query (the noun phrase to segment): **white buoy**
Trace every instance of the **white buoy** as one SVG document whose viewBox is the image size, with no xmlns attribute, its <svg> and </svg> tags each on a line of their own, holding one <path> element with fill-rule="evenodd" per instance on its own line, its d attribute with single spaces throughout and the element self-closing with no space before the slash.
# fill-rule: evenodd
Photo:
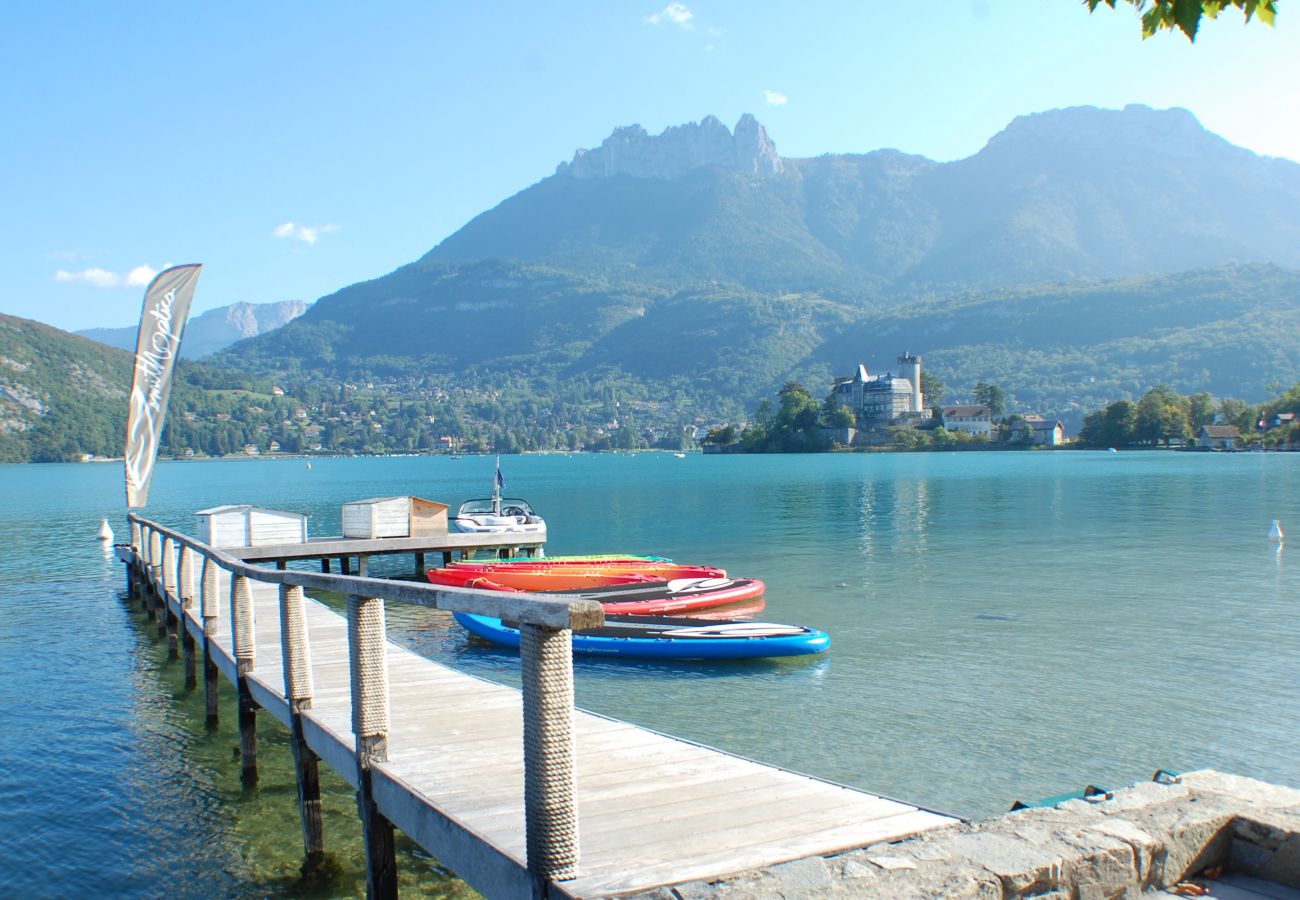
<svg viewBox="0 0 1300 900">
<path fill-rule="evenodd" d="M 103 542 L 110 543 L 114 540 L 114 533 L 108 522 L 107 518 L 103 518 L 98 533 L 98 539 Z"/>
<path fill-rule="evenodd" d="M 1281 542 L 1284 540 L 1284 535 L 1279 520 L 1274 519 L 1272 523 L 1268 536 L 1270 540 Z"/>
</svg>

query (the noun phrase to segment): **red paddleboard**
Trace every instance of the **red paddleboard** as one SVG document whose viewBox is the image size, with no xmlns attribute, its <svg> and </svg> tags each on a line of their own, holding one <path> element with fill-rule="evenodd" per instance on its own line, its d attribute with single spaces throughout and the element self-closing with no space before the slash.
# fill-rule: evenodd
<svg viewBox="0 0 1300 900">
<path fill-rule="evenodd" d="M 757 579 L 683 578 L 674 580 L 611 585 L 563 590 L 533 591 L 544 595 L 594 599 L 602 604 L 607 613 L 629 615 L 651 615 L 678 614 L 752 600 L 762 596 L 765 590 L 765 584 Z M 523 593 L 522 589 L 498 581 L 490 574 L 460 580 L 458 586 Z M 439 570 L 429 571 L 430 582 L 444 584 L 450 582 L 433 579 Z"/>
</svg>

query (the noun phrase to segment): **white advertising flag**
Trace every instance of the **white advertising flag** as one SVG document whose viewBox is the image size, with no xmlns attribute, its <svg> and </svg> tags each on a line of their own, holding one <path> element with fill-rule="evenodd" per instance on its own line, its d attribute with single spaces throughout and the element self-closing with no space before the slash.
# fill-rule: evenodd
<svg viewBox="0 0 1300 900">
<path fill-rule="evenodd" d="M 169 268 L 156 276 L 146 290 L 136 350 L 133 382 L 130 394 L 125 452 L 127 508 L 140 508 L 146 503 L 164 422 L 175 364 L 201 268 L 200 263 Z"/>
</svg>

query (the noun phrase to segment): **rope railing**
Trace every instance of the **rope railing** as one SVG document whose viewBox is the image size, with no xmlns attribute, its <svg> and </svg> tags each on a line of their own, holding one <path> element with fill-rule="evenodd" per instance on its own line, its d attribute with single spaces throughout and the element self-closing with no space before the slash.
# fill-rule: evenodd
<svg viewBox="0 0 1300 900">
<path fill-rule="evenodd" d="M 396 891 L 391 859 L 371 859 L 371 836 L 381 856 L 385 825 L 390 849 L 392 828 L 375 805 L 369 789 L 373 765 L 387 761 L 390 724 L 385 602 L 402 602 L 431 608 L 490 616 L 518 623 L 522 634 L 523 732 L 527 869 L 540 891 L 546 881 L 576 878 L 579 864 L 577 807 L 574 780 L 572 630 L 601 626 L 605 617 L 598 601 L 504 593 L 327 573 L 262 568 L 150 520 L 130 514 L 132 546 L 153 585 L 175 597 L 178 605 L 193 595 L 194 568 L 200 566 L 198 599 L 205 646 L 216 635 L 221 613 L 219 578 L 223 571 L 229 580 L 229 619 L 241 699 L 249 697 L 243 678 L 254 671 L 257 655 L 251 583 L 278 585 L 284 697 L 295 717 L 310 709 L 313 690 L 309 637 L 303 612 L 304 591 L 312 588 L 347 595 L 350 688 L 361 816 L 366 830 L 370 895 L 384 897 Z M 257 750 L 244 742 L 245 777 Z M 209 723 L 216 719 L 214 690 L 208 700 Z M 241 733 L 246 709 L 241 701 Z"/>
</svg>

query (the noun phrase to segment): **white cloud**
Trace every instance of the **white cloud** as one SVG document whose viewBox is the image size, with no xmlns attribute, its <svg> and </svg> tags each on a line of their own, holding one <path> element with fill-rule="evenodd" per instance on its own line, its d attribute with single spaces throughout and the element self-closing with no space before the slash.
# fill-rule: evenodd
<svg viewBox="0 0 1300 900">
<path fill-rule="evenodd" d="M 153 279 L 157 275 L 157 271 L 147 264 L 143 264 L 132 269 L 125 277 L 124 284 L 128 287 L 146 287 Z"/>
<path fill-rule="evenodd" d="M 278 239 L 294 239 L 313 246 L 322 234 L 331 233 L 339 231 L 341 226 L 331 224 L 320 226 L 312 226 L 302 225 L 289 221 L 278 226 L 272 231 L 272 236 Z"/>
<path fill-rule="evenodd" d="M 671 2 L 662 10 L 646 17 L 646 21 L 654 26 L 663 23 L 672 24 L 686 30 L 691 30 L 695 27 L 693 21 L 694 15 L 684 4 L 677 2 Z"/>
<path fill-rule="evenodd" d="M 763 93 L 766 104 L 772 106 L 782 106 L 787 104 L 788 98 L 784 93 L 766 89 Z"/>
<path fill-rule="evenodd" d="M 146 263 L 132 269 L 124 275 L 97 267 L 91 267 L 79 271 L 57 270 L 54 275 L 55 282 L 72 283 L 85 283 L 101 289 L 124 287 L 146 287 L 158 272 Z"/>
</svg>

